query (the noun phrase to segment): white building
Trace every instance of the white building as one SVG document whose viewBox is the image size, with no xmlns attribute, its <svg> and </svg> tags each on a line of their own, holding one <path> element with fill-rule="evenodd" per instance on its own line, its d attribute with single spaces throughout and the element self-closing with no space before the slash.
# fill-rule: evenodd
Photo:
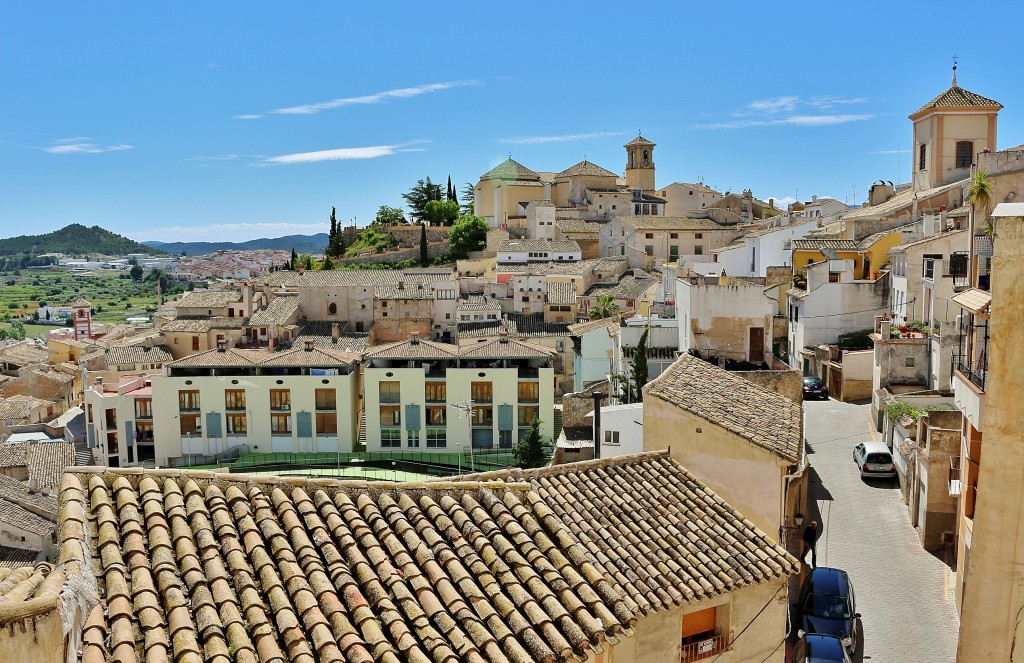
<svg viewBox="0 0 1024 663">
<path fill-rule="evenodd" d="M 601 458 L 641 453 L 644 451 L 643 434 L 643 402 L 627 404 L 601 406 Z M 585 416 L 591 423 L 595 413 L 591 412 Z"/>
<path fill-rule="evenodd" d="M 818 227 L 816 220 L 805 220 L 798 217 L 792 219 L 792 223 L 749 233 L 732 244 L 714 251 L 717 266 L 729 276 L 766 277 L 768 267 L 779 266 L 790 266 L 792 257 L 791 240 L 803 238 Z"/>
<path fill-rule="evenodd" d="M 554 384 L 553 354 L 551 350 L 502 336 L 497 340 L 458 346 L 423 340 L 414 335 L 411 339 L 374 348 L 366 353 L 368 363 L 364 371 L 364 394 L 367 452 L 411 452 L 510 450 L 529 431 L 533 420 L 540 417 L 542 437 L 552 437 Z"/>
<path fill-rule="evenodd" d="M 679 352 L 697 351 L 702 357 L 723 357 L 729 360 L 759 363 L 767 360 L 773 354 L 774 332 L 774 318 L 779 310 L 780 285 L 766 286 L 763 279 L 750 280 L 725 277 L 708 279 L 695 277 L 677 279 L 675 301 L 678 329 Z"/>
<path fill-rule="evenodd" d="M 609 318 L 588 321 L 568 326 L 573 345 L 575 374 L 573 391 L 580 392 L 593 383 L 607 380 L 610 374 L 622 374 L 622 353 L 619 335 L 620 325 L 617 315 Z"/>
<path fill-rule="evenodd" d="M 499 245 L 497 252 L 497 260 L 499 264 L 510 263 L 578 261 L 582 259 L 582 253 L 578 243 L 572 240 L 555 241 L 543 239 L 531 239 L 519 240 L 511 239 L 502 241 Z"/>
</svg>

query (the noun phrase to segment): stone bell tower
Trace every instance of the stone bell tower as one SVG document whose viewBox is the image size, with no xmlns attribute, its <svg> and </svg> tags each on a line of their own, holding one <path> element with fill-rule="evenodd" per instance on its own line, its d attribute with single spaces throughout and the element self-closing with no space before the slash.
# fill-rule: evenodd
<svg viewBox="0 0 1024 663">
<path fill-rule="evenodd" d="M 625 177 L 628 188 L 632 190 L 651 191 L 655 190 L 655 166 L 653 156 L 655 144 L 642 136 L 642 134 L 625 145 L 627 159 L 625 171 Z"/>
</svg>

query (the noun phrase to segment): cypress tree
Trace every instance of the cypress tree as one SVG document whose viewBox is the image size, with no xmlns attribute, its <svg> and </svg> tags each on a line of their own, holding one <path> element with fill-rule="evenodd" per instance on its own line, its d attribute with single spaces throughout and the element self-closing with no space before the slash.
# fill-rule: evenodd
<svg viewBox="0 0 1024 663">
<path fill-rule="evenodd" d="M 298 257 L 297 253 L 294 248 L 292 248 L 291 257 L 288 268 L 290 270 L 295 270 L 298 265 Z"/>
<path fill-rule="evenodd" d="M 633 357 L 631 368 L 635 391 L 635 402 L 641 402 L 643 397 L 642 389 L 647 382 L 649 375 L 647 346 L 649 327 L 643 333 L 640 338 Z"/>
<path fill-rule="evenodd" d="M 420 257 L 420 261 L 421 267 L 427 267 L 429 264 L 429 255 L 427 234 L 426 225 L 421 222 Z"/>
<path fill-rule="evenodd" d="M 324 253 L 328 256 L 337 255 L 336 250 L 337 246 L 338 226 L 336 218 L 336 212 L 335 207 L 332 206 L 332 211 L 330 217 L 330 227 L 327 247 Z"/>
</svg>

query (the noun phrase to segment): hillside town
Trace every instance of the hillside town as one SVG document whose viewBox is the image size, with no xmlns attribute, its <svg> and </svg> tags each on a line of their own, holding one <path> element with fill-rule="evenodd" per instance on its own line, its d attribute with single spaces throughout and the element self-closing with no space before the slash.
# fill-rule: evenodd
<svg viewBox="0 0 1024 663">
<path fill-rule="evenodd" d="M 650 133 L 625 141 L 620 164 L 503 162 L 482 171 L 473 186 L 472 215 L 487 222 L 479 247 L 452 261 L 442 225 L 379 224 L 391 248 L 303 263 L 286 250 L 230 251 L 191 257 L 132 255 L 88 262 L 55 254 L 53 269 L 156 269 L 199 286 L 166 298 L 144 319 L 99 323 L 94 302 L 80 298 L 39 309 L 67 326 L 0 347 L 0 661 L 280 661 L 551 662 L 1013 661 L 1024 597 L 1008 571 L 1024 562 L 1021 414 L 1007 398 L 1024 387 L 1011 368 L 1024 349 L 1015 333 L 1024 301 L 1024 147 L 996 143 L 1001 103 L 959 86 L 955 72 L 950 86 L 897 122 L 914 148 L 910 182 L 875 181 L 859 206 L 823 194 L 784 204 L 751 189 L 717 191 L 701 182 L 665 181 L 654 155 L 680 149 Z M 392 254 L 417 265 L 378 264 Z"/>
</svg>

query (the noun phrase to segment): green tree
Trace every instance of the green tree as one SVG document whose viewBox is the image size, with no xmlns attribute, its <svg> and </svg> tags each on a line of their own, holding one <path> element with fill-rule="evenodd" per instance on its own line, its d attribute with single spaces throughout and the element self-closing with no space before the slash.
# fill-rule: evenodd
<svg viewBox="0 0 1024 663">
<path fill-rule="evenodd" d="M 460 211 L 463 216 L 469 216 L 475 214 L 474 200 L 475 202 L 475 188 L 472 183 L 466 182 L 461 191 L 462 201 L 460 204 Z"/>
<path fill-rule="evenodd" d="M 458 203 L 451 201 L 441 201 L 431 201 L 427 203 L 424 212 L 426 220 L 433 226 L 447 226 L 453 224 L 459 217 L 459 207 Z"/>
<path fill-rule="evenodd" d="M 608 318 L 614 316 L 619 313 L 620 307 L 614 301 L 614 297 L 608 294 L 598 296 L 595 306 L 590 309 L 589 314 L 589 319 L 594 320 Z"/>
<path fill-rule="evenodd" d="M 296 251 L 293 247 L 291 253 L 291 258 L 287 269 L 294 270 L 298 267 L 298 256 Z"/>
<path fill-rule="evenodd" d="M 465 258 L 469 252 L 480 250 L 486 246 L 486 240 L 489 227 L 486 221 L 482 217 L 465 216 L 458 219 L 448 232 L 449 249 L 452 256 L 458 258 Z"/>
<path fill-rule="evenodd" d="M 543 447 L 540 430 L 541 420 L 535 417 L 531 423 L 530 431 L 526 438 L 514 447 L 513 454 L 520 468 L 526 469 L 542 467 L 547 464 L 548 459 Z"/>
<path fill-rule="evenodd" d="M 441 185 L 433 183 L 429 176 L 424 179 L 420 179 L 408 192 L 402 195 L 410 211 L 410 217 L 416 221 L 422 221 L 426 220 L 425 211 L 427 203 L 431 201 L 438 201 L 442 200 L 442 194 Z"/>
<path fill-rule="evenodd" d="M 336 216 L 336 208 L 332 206 L 332 210 L 329 219 L 330 226 L 328 236 L 328 243 L 325 249 L 325 257 L 328 257 L 332 255 L 339 255 L 336 250 L 337 249 L 338 227 Z"/>
<path fill-rule="evenodd" d="M 137 281 L 141 280 L 143 276 L 144 271 L 142 267 L 137 264 L 134 264 L 129 271 L 129 275 L 132 280 Z"/>
<path fill-rule="evenodd" d="M 306 270 L 312 270 L 314 266 L 313 260 L 311 255 L 307 254 L 303 254 L 300 261 Z"/>
<path fill-rule="evenodd" d="M 335 269 L 335 266 L 330 256 L 331 255 L 325 255 L 324 259 L 320 265 L 320 270 L 331 270 Z"/>
<path fill-rule="evenodd" d="M 377 225 L 403 225 L 407 223 L 404 213 L 402 209 L 385 205 L 380 205 L 373 223 Z"/>
<path fill-rule="evenodd" d="M 993 220 L 988 217 L 988 209 L 991 203 L 992 186 L 987 173 L 978 170 L 971 177 L 968 186 L 968 201 L 970 202 L 975 220 L 980 215 L 985 219 L 984 232 L 990 239 L 995 237 Z"/>
<path fill-rule="evenodd" d="M 25 328 L 23 322 L 19 320 L 10 321 L 10 330 L 9 328 L 10 337 L 16 340 L 24 340 L 26 336 Z"/>
<path fill-rule="evenodd" d="M 649 374 L 647 344 L 648 340 L 649 328 L 646 328 L 640 338 L 631 362 L 631 369 L 634 392 L 631 402 L 640 402 L 643 398 L 643 394 L 642 389 L 649 379 Z"/>
<path fill-rule="evenodd" d="M 429 252 L 427 231 L 425 224 L 420 224 L 421 229 L 420 246 L 420 266 L 425 267 L 429 266 Z"/>
</svg>

